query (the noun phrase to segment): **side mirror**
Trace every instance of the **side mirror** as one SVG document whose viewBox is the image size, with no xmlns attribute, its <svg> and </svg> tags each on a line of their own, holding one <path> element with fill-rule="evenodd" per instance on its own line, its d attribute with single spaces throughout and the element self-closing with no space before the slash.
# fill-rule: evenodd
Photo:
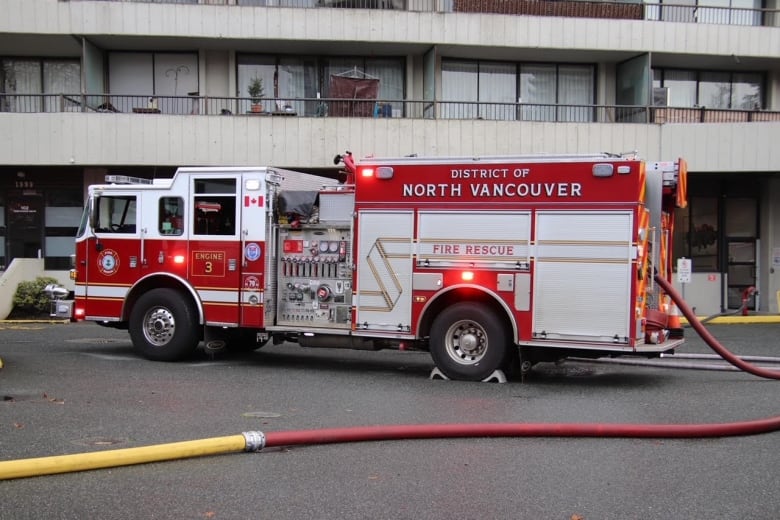
<svg viewBox="0 0 780 520">
<path fill-rule="evenodd" d="M 97 226 L 97 211 L 95 203 L 95 197 L 90 197 L 88 201 L 89 215 L 89 225 L 93 233 Z"/>
</svg>

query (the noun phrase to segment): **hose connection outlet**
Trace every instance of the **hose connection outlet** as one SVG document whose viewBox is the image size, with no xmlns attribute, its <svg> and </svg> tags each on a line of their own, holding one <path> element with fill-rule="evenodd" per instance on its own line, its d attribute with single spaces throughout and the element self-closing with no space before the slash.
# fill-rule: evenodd
<svg viewBox="0 0 780 520">
<path fill-rule="evenodd" d="M 246 445 L 244 451 L 247 452 L 256 452 L 260 451 L 265 447 L 266 443 L 266 437 L 264 433 L 259 431 L 250 431 L 241 433 L 244 437 Z"/>
</svg>

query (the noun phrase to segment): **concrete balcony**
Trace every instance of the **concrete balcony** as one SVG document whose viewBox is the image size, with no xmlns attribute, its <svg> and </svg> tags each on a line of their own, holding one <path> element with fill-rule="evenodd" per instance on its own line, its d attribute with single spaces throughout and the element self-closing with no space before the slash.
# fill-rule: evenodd
<svg viewBox="0 0 780 520">
<path fill-rule="evenodd" d="M 653 160 L 686 157 L 692 171 L 774 172 L 780 162 L 780 148 L 775 145 L 780 133 L 780 122 L 684 123 L 648 124 L 605 122 L 559 122 L 469 119 L 441 119 L 345 117 L 260 117 L 249 115 L 173 115 L 153 113 L 100 113 L 94 112 L 16 113 L 0 112 L 0 154 L 5 165 L 68 165 L 85 166 L 272 165 L 300 168 L 326 168 L 331 166 L 333 154 L 349 150 L 357 156 L 447 155 L 459 156 L 532 153 L 574 153 L 639 151 L 641 156 Z"/>
</svg>

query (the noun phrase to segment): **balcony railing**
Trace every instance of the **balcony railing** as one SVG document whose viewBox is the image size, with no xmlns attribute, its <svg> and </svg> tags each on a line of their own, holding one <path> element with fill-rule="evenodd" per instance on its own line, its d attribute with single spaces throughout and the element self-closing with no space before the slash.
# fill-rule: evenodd
<svg viewBox="0 0 780 520">
<path fill-rule="evenodd" d="M 780 111 L 711 108 L 703 107 L 673 107 L 609 105 L 576 105 L 407 100 L 374 100 L 323 98 L 266 98 L 255 104 L 251 98 L 237 97 L 186 96 L 143 96 L 100 94 L 0 94 L 0 112 L 31 113 L 112 113 L 186 115 L 314 117 L 340 117 L 430 119 L 445 119 L 590 123 L 625 123 L 648 124 L 685 123 L 722 123 L 780 121 Z"/>
<path fill-rule="evenodd" d="M 385 9 L 444 13 L 449 12 L 587 18 L 626 19 L 694 23 L 780 27 L 780 9 L 722 7 L 705 5 L 629 2 L 562 0 L 93 0 L 98 1 L 209 5 L 309 8 Z"/>
</svg>

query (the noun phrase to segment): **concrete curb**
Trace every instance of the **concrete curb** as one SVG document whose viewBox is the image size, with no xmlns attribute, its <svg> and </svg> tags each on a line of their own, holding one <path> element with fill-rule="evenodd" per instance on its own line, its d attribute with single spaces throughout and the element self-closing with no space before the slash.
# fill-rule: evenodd
<svg viewBox="0 0 780 520">
<path fill-rule="evenodd" d="M 780 315 L 749 315 L 747 316 L 721 316 L 711 319 L 705 323 L 705 326 L 709 324 L 755 324 L 780 323 Z M 704 320 L 708 318 L 700 315 L 697 319 Z M 681 323 L 688 323 L 687 319 L 681 318 Z"/>
<path fill-rule="evenodd" d="M 32 320 L 0 320 L 0 324 L 25 324 L 30 323 L 53 324 L 66 324 L 72 321 L 67 319 L 63 319 L 55 320 L 34 319 Z"/>
</svg>

